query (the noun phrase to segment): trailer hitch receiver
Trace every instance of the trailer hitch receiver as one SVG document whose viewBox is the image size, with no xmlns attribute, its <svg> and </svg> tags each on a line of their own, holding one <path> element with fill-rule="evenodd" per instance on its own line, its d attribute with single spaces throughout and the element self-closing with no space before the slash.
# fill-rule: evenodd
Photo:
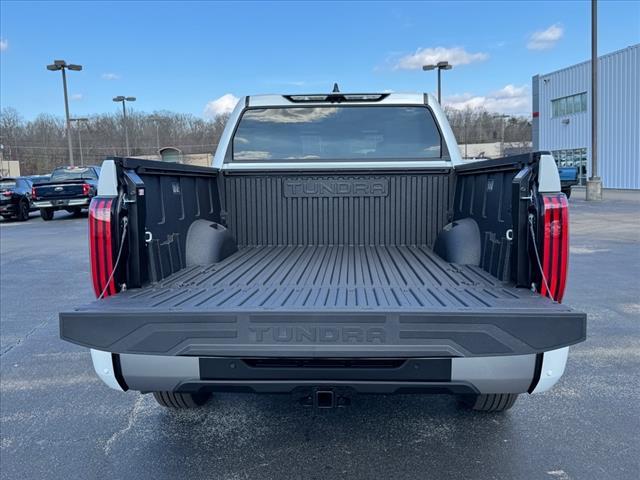
<svg viewBox="0 0 640 480">
<path fill-rule="evenodd" d="M 336 407 L 336 396 L 332 390 L 316 390 L 314 393 L 314 406 L 318 408 L 330 409 Z"/>
</svg>

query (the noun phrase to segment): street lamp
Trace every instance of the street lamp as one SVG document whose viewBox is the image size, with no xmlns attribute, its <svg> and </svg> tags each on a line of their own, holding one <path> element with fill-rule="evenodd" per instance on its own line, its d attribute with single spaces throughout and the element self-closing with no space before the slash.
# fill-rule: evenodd
<svg viewBox="0 0 640 480">
<path fill-rule="evenodd" d="M 467 107 L 464 112 L 464 142 L 465 146 L 464 153 L 464 158 L 467 159 L 468 157 L 468 147 L 467 126 L 469 113 Z"/>
<path fill-rule="evenodd" d="M 504 157 L 504 144 L 505 136 L 504 138 L 505 132 L 505 119 L 510 117 L 508 116 L 510 115 L 503 114 L 499 114 L 501 115 L 496 115 L 496 118 L 500 118 L 501 122 L 501 157 Z"/>
<path fill-rule="evenodd" d="M 598 174 L 598 73 L 597 36 L 597 0 L 591 0 L 591 176 L 587 181 L 586 196 L 586 200 L 591 201 L 598 201 L 602 200 L 602 180 Z"/>
<path fill-rule="evenodd" d="M 424 65 L 423 67 L 423 71 L 428 71 L 432 70 L 437 69 L 438 74 L 437 79 L 438 77 L 438 101 L 441 105 L 441 70 L 449 70 L 453 68 L 447 61 L 441 61 L 436 64 Z"/>
<path fill-rule="evenodd" d="M 148 119 L 154 122 L 156 129 L 156 137 L 157 151 L 159 152 L 160 148 L 159 129 L 159 124 L 163 119 L 162 117 L 156 116 L 152 116 L 148 117 Z"/>
<path fill-rule="evenodd" d="M 78 71 L 82 71 L 82 65 L 68 64 L 63 60 L 54 60 L 54 64 L 47 65 L 47 70 L 53 71 L 62 70 L 62 75 L 65 105 L 66 123 L 66 131 L 68 143 L 70 165 L 74 166 L 73 149 L 70 128 L 70 122 L 66 76 L 66 70 Z"/>
<path fill-rule="evenodd" d="M 4 164 L 3 166 L 4 158 L 4 144 L 0 144 L 0 178 L 4 177 Z"/>
<path fill-rule="evenodd" d="M 78 124 L 78 134 L 79 143 L 80 155 L 81 165 L 84 166 L 83 150 L 82 146 L 81 133 L 82 132 Z M 77 124 L 81 123 L 82 122 L 88 122 L 89 120 L 88 118 L 84 117 L 78 117 L 76 118 L 70 118 L 71 123 L 72 122 L 76 122 Z"/>
<path fill-rule="evenodd" d="M 128 137 L 127 124 L 126 109 L 125 102 L 132 102 L 136 101 L 136 97 L 118 96 L 113 98 L 113 102 L 121 102 L 122 104 L 125 139 L 126 152 L 127 156 L 130 156 L 129 141 Z"/>
</svg>

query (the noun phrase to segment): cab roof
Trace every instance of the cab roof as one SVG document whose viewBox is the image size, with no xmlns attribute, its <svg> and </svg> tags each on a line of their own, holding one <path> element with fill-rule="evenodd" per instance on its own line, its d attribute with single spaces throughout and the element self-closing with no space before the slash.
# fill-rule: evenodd
<svg viewBox="0 0 640 480">
<path fill-rule="evenodd" d="M 244 98 L 245 107 L 280 107 L 300 105 L 329 105 L 348 104 L 419 105 L 423 105 L 432 103 L 432 96 L 424 93 L 402 93 L 398 92 L 364 93 L 331 92 L 331 93 L 296 94 L 283 95 L 271 94 L 249 96 Z"/>
</svg>

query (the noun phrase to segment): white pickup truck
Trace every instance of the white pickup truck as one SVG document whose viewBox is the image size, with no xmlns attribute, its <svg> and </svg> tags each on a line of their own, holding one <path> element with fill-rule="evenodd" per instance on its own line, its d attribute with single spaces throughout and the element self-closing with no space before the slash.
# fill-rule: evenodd
<svg viewBox="0 0 640 480">
<path fill-rule="evenodd" d="M 542 392 L 553 386 L 563 373 L 570 346 L 586 339 L 586 315 L 561 304 L 567 278 L 569 212 L 553 156 L 544 152 L 463 164 L 452 131 L 438 103 L 427 94 L 334 94 L 249 96 L 242 99 L 230 117 L 210 168 L 123 158 L 108 158 L 102 165 L 97 196 L 92 200 L 89 220 L 92 281 L 98 300 L 59 315 L 61 338 L 90 348 L 96 372 L 111 388 L 152 393 L 161 405 L 177 408 L 201 406 L 213 393 L 225 391 L 293 393 L 309 404 L 324 408 L 347 404 L 352 394 L 439 393 L 458 395 L 464 404 L 481 411 L 501 411 L 511 408 L 519 394 Z"/>
</svg>

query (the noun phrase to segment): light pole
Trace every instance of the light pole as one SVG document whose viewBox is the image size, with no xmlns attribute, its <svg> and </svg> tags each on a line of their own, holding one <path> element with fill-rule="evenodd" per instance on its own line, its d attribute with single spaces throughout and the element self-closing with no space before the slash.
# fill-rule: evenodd
<svg viewBox="0 0 640 480">
<path fill-rule="evenodd" d="M 586 200 L 591 201 L 597 201 L 602 200 L 602 183 L 601 179 L 598 175 L 598 163 L 597 165 L 598 149 L 597 133 L 598 126 L 597 122 L 598 114 L 598 93 L 597 89 L 598 81 L 597 29 L 597 0 L 592 0 L 591 5 L 591 31 L 592 35 L 591 42 L 591 138 L 591 177 L 587 180 L 586 195 Z"/>
<path fill-rule="evenodd" d="M 127 156 L 130 156 L 129 142 L 128 135 L 127 126 L 126 107 L 125 105 L 127 101 L 130 102 L 136 101 L 136 97 L 117 96 L 113 98 L 113 102 L 121 102 L 123 111 L 123 119 L 125 139 L 126 152 Z"/>
<path fill-rule="evenodd" d="M 74 71 L 82 71 L 82 65 L 68 64 L 63 60 L 54 60 L 54 64 L 47 65 L 47 70 L 53 71 L 62 70 L 62 75 L 65 105 L 66 123 L 66 131 L 68 143 L 70 165 L 74 167 L 73 149 L 70 128 L 70 122 L 66 76 L 66 69 Z"/>
<path fill-rule="evenodd" d="M 501 157 L 504 157 L 504 145 L 505 125 L 505 119 L 510 117 L 508 116 L 510 115 L 502 114 L 496 117 L 501 119 Z"/>
<path fill-rule="evenodd" d="M 3 166 L 4 160 L 4 144 L 0 144 L 0 178 L 4 177 L 4 164 Z"/>
<path fill-rule="evenodd" d="M 467 132 L 468 112 L 466 108 L 465 110 L 464 119 L 464 141 L 465 145 L 464 158 L 466 159 L 468 158 L 467 147 L 468 147 Z"/>
<path fill-rule="evenodd" d="M 148 119 L 154 122 L 156 130 L 156 137 L 157 151 L 159 152 L 160 148 L 159 129 L 159 122 L 162 121 L 162 117 L 156 116 L 152 116 Z"/>
<path fill-rule="evenodd" d="M 447 61 L 441 61 L 436 64 L 424 65 L 423 67 L 423 71 L 427 71 L 437 69 L 438 88 L 437 93 L 438 101 L 441 105 L 441 70 L 449 70 L 453 68 Z"/>
<path fill-rule="evenodd" d="M 80 157 L 81 165 L 84 166 L 83 150 L 82 146 L 81 133 L 81 128 L 79 124 L 82 122 L 88 122 L 89 120 L 88 118 L 84 117 L 79 117 L 77 118 L 70 118 L 71 123 L 72 122 L 76 122 L 77 125 L 78 123 L 78 135 L 79 143 Z"/>
</svg>

